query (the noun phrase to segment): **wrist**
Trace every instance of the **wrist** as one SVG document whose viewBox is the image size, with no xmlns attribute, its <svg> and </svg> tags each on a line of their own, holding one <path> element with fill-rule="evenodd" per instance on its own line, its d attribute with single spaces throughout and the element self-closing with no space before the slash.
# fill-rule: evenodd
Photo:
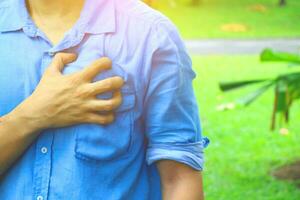
<svg viewBox="0 0 300 200">
<path fill-rule="evenodd" d="M 41 120 L 35 117 L 30 115 L 31 114 L 27 112 L 20 109 L 21 110 L 17 109 L 13 111 L 5 116 L 4 117 L 4 122 L 11 124 L 17 129 L 18 129 L 25 134 L 29 134 L 34 133 L 40 131 L 44 129 L 44 126 Z"/>
</svg>

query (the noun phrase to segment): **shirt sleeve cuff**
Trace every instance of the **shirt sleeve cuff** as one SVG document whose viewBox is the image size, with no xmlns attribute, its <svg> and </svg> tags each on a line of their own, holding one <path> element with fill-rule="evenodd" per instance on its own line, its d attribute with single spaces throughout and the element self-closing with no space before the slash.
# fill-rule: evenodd
<svg viewBox="0 0 300 200">
<path fill-rule="evenodd" d="M 203 170 L 204 158 L 203 151 L 204 147 L 205 149 L 209 143 L 209 139 L 208 138 L 204 138 L 200 141 L 195 143 L 170 143 L 152 144 L 148 146 L 146 158 L 148 165 L 150 165 L 155 162 L 159 160 L 173 160 L 188 165 L 193 168 L 197 170 Z"/>
</svg>

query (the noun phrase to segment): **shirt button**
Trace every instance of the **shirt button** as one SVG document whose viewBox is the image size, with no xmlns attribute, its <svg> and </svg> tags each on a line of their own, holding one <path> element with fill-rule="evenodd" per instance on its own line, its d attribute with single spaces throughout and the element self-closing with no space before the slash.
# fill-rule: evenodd
<svg viewBox="0 0 300 200">
<path fill-rule="evenodd" d="M 38 196 L 37 199 L 38 200 L 43 200 L 43 197 L 42 196 Z"/>
<path fill-rule="evenodd" d="M 42 153 L 45 154 L 49 151 L 48 150 L 46 147 L 42 147 L 41 150 Z"/>
<path fill-rule="evenodd" d="M 49 56 L 53 56 L 57 53 L 53 52 L 49 52 L 48 54 Z"/>
</svg>

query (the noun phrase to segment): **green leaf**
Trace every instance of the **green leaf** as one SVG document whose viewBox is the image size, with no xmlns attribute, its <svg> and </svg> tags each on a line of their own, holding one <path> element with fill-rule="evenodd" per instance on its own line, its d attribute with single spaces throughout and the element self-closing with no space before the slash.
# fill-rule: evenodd
<svg viewBox="0 0 300 200">
<path fill-rule="evenodd" d="M 287 99 L 289 91 L 288 90 L 288 86 L 283 82 L 279 82 L 277 86 L 278 92 L 278 99 L 276 107 L 277 105 L 277 112 L 285 112 L 288 108 L 288 99 Z"/>
<path fill-rule="evenodd" d="M 263 61 L 270 61 L 287 62 L 300 64 L 300 56 L 296 54 L 294 54 L 283 52 L 276 52 L 271 49 L 264 49 L 260 56 L 260 60 Z"/>
<path fill-rule="evenodd" d="M 279 76 L 278 79 L 278 84 L 283 84 L 283 83 L 287 85 L 289 94 L 291 99 L 291 101 L 293 101 L 300 98 L 300 74 L 299 72 L 295 72 L 293 73 L 287 74 Z"/>
<path fill-rule="evenodd" d="M 227 91 L 235 89 L 246 86 L 253 84 L 255 84 L 267 81 L 270 79 L 261 79 L 259 80 L 249 80 L 245 81 L 229 82 L 221 82 L 220 81 L 219 86 L 221 90 L 226 92 Z"/>
<path fill-rule="evenodd" d="M 237 101 L 238 104 L 241 104 L 246 106 L 250 104 L 259 97 L 265 92 L 273 85 L 277 82 L 273 81 L 272 81 L 267 84 L 254 91 L 239 99 Z"/>
</svg>

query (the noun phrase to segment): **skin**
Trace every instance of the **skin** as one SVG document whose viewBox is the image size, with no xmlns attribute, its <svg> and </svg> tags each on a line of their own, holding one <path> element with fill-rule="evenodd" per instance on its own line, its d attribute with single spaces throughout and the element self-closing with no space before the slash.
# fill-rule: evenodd
<svg viewBox="0 0 300 200">
<path fill-rule="evenodd" d="M 86 0 L 76 0 L 76 4 L 74 1 L 70 0 L 27 0 L 27 7 L 32 19 L 39 28 L 41 30 L 45 33 L 48 38 L 52 43 L 54 45 L 58 44 L 63 38 L 65 33 L 72 28 L 80 16 L 80 14 Z"/>
<path fill-rule="evenodd" d="M 103 70 L 108 70 L 111 66 L 111 61 L 107 58 L 103 58 L 96 61 L 84 70 L 70 75 L 62 75 L 61 72 L 65 65 L 72 62 L 76 59 L 76 55 L 63 53 L 59 53 L 55 57 L 52 63 L 46 71 L 40 83 L 32 95 L 18 106 L 15 110 L 0 119 L 0 175 L 5 172 L 36 138 L 41 130 L 53 127 L 63 127 L 80 123 L 89 123 L 108 124 L 113 122 L 114 118 L 113 110 L 117 108 L 121 103 L 122 99 L 120 89 L 123 84 L 123 80 L 119 77 L 115 77 L 94 83 L 91 83 L 92 79 Z M 82 8 L 84 4 L 84 0 L 78 0 L 75 5 L 73 0 L 27 0 L 27 6 L 30 14 L 37 25 L 47 36 L 53 45 L 58 44 L 66 32 L 72 27 L 79 17 Z M 164 200 L 203 200 L 202 177 L 201 173 L 184 164 L 169 160 L 162 160 L 156 163 L 161 177 L 161 182 Z M 112 100 L 100 100 L 96 99 L 96 95 L 109 91 L 115 91 Z M 98 111 L 107 111 L 108 115 L 100 115 L 96 113 Z"/>
<path fill-rule="evenodd" d="M 113 77 L 100 81 L 91 83 L 94 77 L 98 75 L 102 71 L 111 68 L 111 61 L 107 58 L 102 58 L 96 61 L 82 71 L 68 75 L 62 75 L 61 72 L 65 65 L 72 62 L 76 59 L 76 54 L 58 53 L 55 57 L 52 63 L 45 72 L 39 84 L 33 94 L 19 105 L 11 112 L 0 118 L 0 175 L 4 173 L 38 136 L 42 130 L 49 128 L 64 127 L 81 123 L 91 123 L 104 125 L 114 122 L 114 115 L 113 111 L 121 104 L 122 100 L 120 89 L 125 82 L 119 77 Z M 113 98 L 108 100 L 102 100 L 96 98 L 97 94 L 105 93 L 113 90 Z M 98 111 L 105 111 L 107 114 L 99 114 Z"/>
<path fill-rule="evenodd" d="M 202 174 L 198 171 L 193 169 L 187 165 L 177 162 L 169 160 L 162 160 L 156 163 L 160 174 L 163 196 L 163 200 L 204 200 L 203 188 L 202 181 Z"/>
</svg>

